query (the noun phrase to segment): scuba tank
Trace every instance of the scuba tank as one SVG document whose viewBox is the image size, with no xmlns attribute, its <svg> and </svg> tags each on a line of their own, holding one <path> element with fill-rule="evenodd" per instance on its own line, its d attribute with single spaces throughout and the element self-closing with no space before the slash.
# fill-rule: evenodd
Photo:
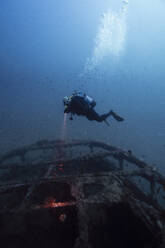
<svg viewBox="0 0 165 248">
<path fill-rule="evenodd" d="M 96 102 L 92 99 L 94 98 L 89 97 L 88 95 L 84 94 L 84 98 L 85 100 L 92 108 L 96 106 Z"/>
<path fill-rule="evenodd" d="M 89 97 L 87 94 L 80 92 L 74 91 L 73 96 L 78 96 L 84 98 L 84 99 L 89 106 L 93 108 L 95 105 L 96 107 L 96 102 L 92 99 L 94 98 Z"/>
</svg>

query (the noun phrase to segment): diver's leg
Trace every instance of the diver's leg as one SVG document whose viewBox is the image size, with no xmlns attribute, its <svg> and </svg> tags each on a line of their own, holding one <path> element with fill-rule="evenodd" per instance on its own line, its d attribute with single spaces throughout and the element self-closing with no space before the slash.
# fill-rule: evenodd
<svg viewBox="0 0 165 248">
<path fill-rule="evenodd" d="M 110 114 L 110 112 L 106 114 L 100 115 L 93 109 L 89 109 L 91 110 L 87 113 L 86 117 L 90 120 L 94 120 L 100 122 L 107 120 L 106 119 Z"/>
<path fill-rule="evenodd" d="M 97 121 L 101 121 L 99 122 L 104 121 L 110 116 L 113 116 L 114 119 L 118 121 L 124 121 L 124 118 L 123 118 L 115 113 L 115 112 L 111 110 L 112 111 L 110 111 L 106 114 L 104 114 L 100 116 L 99 115 L 99 120 Z"/>
<path fill-rule="evenodd" d="M 89 120 L 95 120 L 99 122 L 102 122 L 103 121 L 101 117 L 94 109 L 89 109 L 91 110 L 87 112 L 89 113 L 86 114 L 86 116 L 88 119 Z"/>
<path fill-rule="evenodd" d="M 111 114 L 111 111 L 106 114 L 101 115 L 100 117 L 101 121 L 105 121 Z"/>
<path fill-rule="evenodd" d="M 105 121 L 109 116 L 113 116 L 117 121 L 122 121 L 125 119 L 121 117 L 111 110 L 112 111 L 110 111 L 106 114 L 100 115 L 93 109 L 91 109 L 88 113 L 87 115 L 86 115 L 89 120 L 95 120 L 99 122 Z"/>
</svg>

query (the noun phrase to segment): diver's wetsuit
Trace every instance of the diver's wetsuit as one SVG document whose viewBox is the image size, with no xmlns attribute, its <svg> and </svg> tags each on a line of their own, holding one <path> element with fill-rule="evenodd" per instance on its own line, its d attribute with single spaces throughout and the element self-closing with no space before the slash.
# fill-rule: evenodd
<svg viewBox="0 0 165 248">
<path fill-rule="evenodd" d="M 83 115 L 87 117 L 89 121 L 90 120 L 95 120 L 99 122 L 105 121 L 107 117 L 109 117 L 111 114 L 116 120 L 121 121 L 125 120 L 121 117 L 117 115 L 112 111 L 110 111 L 106 114 L 100 115 L 95 111 L 93 107 L 92 107 L 85 101 L 83 97 L 77 96 L 73 96 L 69 104 L 65 109 L 64 113 L 70 113 L 79 115 Z"/>
</svg>

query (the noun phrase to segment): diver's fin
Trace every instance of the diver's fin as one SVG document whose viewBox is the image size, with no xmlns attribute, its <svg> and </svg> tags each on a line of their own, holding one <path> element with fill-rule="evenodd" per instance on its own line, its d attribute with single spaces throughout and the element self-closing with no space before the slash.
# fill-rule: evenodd
<svg viewBox="0 0 165 248">
<path fill-rule="evenodd" d="M 104 121 L 108 127 L 109 126 L 110 126 L 109 122 L 105 119 Z"/>
<path fill-rule="evenodd" d="M 111 114 L 115 120 L 120 121 L 124 121 L 124 118 L 123 118 L 118 115 L 113 111 L 111 111 Z"/>
</svg>

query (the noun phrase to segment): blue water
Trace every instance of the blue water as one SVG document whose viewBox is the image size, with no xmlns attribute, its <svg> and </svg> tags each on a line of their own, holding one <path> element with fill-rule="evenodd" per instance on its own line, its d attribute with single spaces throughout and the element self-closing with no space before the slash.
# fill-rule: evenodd
<svg viewBox="0 0 165 248">
<path fill-rule="evenodd" d="M 126 119 L 122 124 L 109 118 L 110 128 L 104 123 L 91 122 L 83 117 L 75 117 L 73 121 L 67 120 L 67 139 L 97 139 L 127 149 L 131 149 L 135 155 L 143 158 L 151 164 L 156 164 L 161 171 L 165 172 L 164 164 L 165 156 L 165 117 L 164 113 L 165 105 L 165 61 L 165 31 L 164 27 L 165 19 L 165 1 L 159 0 L 130 0 L 126 3 L 120 0 L 82 0 L 78 1 L 74 0 L 27 0 L 2 0 L 0 4 L 0 120 L 0 154 L 10 149 L 34 142 L 40 139 L 55 139 L 61 137 L 63 121 L 63 111 L 62 98 L 66 95 L 70 95 L 74 89 L 85 91 L 97 101 L 96 109 L 100 114 L 113 109 Z"/>
</svg>

